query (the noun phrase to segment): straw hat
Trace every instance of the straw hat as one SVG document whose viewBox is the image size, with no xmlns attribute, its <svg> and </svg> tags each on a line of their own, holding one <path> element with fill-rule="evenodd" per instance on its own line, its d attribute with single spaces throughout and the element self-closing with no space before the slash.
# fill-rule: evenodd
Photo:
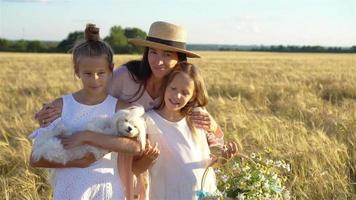
<svg viewBox="0 0 356 200">
<path fill-rule="evenodd" d="M 145 39 L 141 39 L 137 38 L 133 39 L 128 39 L 128 42 L 136 46 L 150 47 L 164 50 L 185 53 L 189 57 L 196 58 L 200 58 L 201 56 L 193 52 L 186 50 L 186 32 L 184 28 L 173 24 L 161 21 L 158 21 L 151 24 L 148 35 Z"/>
</svg>

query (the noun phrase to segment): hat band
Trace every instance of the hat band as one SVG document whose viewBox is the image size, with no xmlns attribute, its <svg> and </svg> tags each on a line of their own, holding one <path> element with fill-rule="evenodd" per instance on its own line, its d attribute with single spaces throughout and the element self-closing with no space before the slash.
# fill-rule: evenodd
<svg viewBox="0 0 356 200">
<path fill-rule="evenodd" d="M 146 39 L 147 40 L 153 42 L 159 43 L 171 46 L 183 49 L 185 50 L 186 48 L 186 44 L 187 43 L 174 41 L 161 39 L 160 38 L 152 37 L 147 36 Z"/>
</svg>

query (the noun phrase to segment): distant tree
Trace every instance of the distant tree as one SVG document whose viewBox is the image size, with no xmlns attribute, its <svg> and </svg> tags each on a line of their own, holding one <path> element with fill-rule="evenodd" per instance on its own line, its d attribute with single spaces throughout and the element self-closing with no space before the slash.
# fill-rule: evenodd
<svg viewBox="0 0 356 200">
<path fill-rule="evenodd" d="M 28 41 L 27 47 L 27 51 L 30 52 L 43 52 L 45 48 L 45 46 L 39 41 Z"/>
<path fill-rule="evenodd" d="M 115 53 L 126 53 L 128 44 L 124 29 L 121 28 L 121 26 L 113 26 L 110 30 L 110 34 L 103 40 L 110 44 L 113 49 Z"/>
<path fill-rule="evenodd" d="M 134 38 L 138 38 L 145 39 L 147 35 L 146 34 L 145 32 L 140 29 L 136 28 L 125 28 L 124 33 L 127 39 Z M 143 48 L 141 47 L 137 47 L 130 44 L 128 44 L 128 52 L 126 53 L 143 53 Z"/>
<path fill-rule="evenodd" d="M 356 46 L 352 46 L 351 48 L 351 52 L 356 53 Z"/>
<path fill-rule="evenodd" d="M 24 52 L 28 49 L 27 48 L 28 42 L 24 40 L 18 40 L 20 41 L 13 42 L 11 46 L 10 47 L 11 51 Z"/>
<path fill-rule="evenodd" d="M 74 46 L 75 42 L 84 38 L 84 32 L 82 31 L 76 31 L 69 34 L 66 39 L 62 40 L 58 45 L 56 49 L 60 52 L 67 52 Z"/>
<path fill-rule="evenodd" d="M 0 51 L 8 51 L 9 50 L 10 42 L 8 40 L 4 39 L 0 39 Z"/>
<path fill-rule="evenodd" d="M 110 30 L 109 36 L 108 36 L 103 40 L 110 44 L 113 49 L 115 53 L 141 53 L 143 52 L 143 48 L 136 47 L 129 44 L 128 42 L 128 38 L 145 38 L 147 34 L 143 31 L 137 28 L 126 28 L 124 29 L 120 26 L 113 26 Z"/>
</svg>

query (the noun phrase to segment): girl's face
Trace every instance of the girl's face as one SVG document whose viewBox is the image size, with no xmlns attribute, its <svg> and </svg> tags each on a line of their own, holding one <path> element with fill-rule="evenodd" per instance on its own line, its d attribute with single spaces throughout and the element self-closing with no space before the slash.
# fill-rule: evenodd
<svg viewBox="0 0 356 200">
<path fill-rule="evenodd" d="M 105 56 L 101 56 L 99 57 L 85 57 L 81 58 L 78 65 L 78 69 L 77 76 L 81 79 L 83 87 L 84 90 L 90 94 L 98 95 L 101 94 L 105 94 L 107 93 L 107 89 L 112 73 L 109 68 L 109 64 Z"/>
<path fill-rule="evenodd" d="M 177 52 L 166 51 L 158 49 L 150 48 L 149 47 L 148 54 L 148 61 L 154 77 L 158 78 L 162 78 L 169 74 L 176 64 L 177 64 L 178 60 L 178 56 Z"/>
<path fill-rule="evenodd" d="M 164 98 L 165 104 L 165 108 L 169 111 L 174 111 L 176 112 L 181 110 L 192 98 L 194 94 L 194 81 L 187 75 L 183 73 L 178 73 L 168 85 L 165 91 Z"/>
</svg>

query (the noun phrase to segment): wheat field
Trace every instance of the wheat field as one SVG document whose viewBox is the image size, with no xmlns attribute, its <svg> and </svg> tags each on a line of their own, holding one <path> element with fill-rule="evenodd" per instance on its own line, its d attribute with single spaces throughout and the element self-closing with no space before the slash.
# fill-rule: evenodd
<svg viewBox="0 0 356 200">
<path fill-rule="evenodd" d="M 289 176 L 288 186 L 293 199 L 356 199 L 356 54 L 307 54 L 232 52 L 200 52 L 204 58 L 189 60 L 201 68 L 210 96 L 208 109 L 223 129 L 227 138 L 238 142 L 241 152 L 248 154 L 261 151 L 265 148 L 271 148 L 273 158 L 283 159 L 291 164 L 292 170 Z M 33 118 L 34 112 L 40 108 L 43 103 L 80 88 L 80 83 L 74 76 L 70 55 L 60 54 L 36 54 L 0 53 L 0 199 L 12 200 L 33 199 L 51 199 L 51 188 L 46 180 L 47 174 L 46 170 L 31 168 L 28 160 L 32 143 L 27 139 L 27 135 L 38 126 Z M 139 55 L 115 55 L 115 65 L 118 66 L 132 59 L 138 59 Z"/>
</svg>

